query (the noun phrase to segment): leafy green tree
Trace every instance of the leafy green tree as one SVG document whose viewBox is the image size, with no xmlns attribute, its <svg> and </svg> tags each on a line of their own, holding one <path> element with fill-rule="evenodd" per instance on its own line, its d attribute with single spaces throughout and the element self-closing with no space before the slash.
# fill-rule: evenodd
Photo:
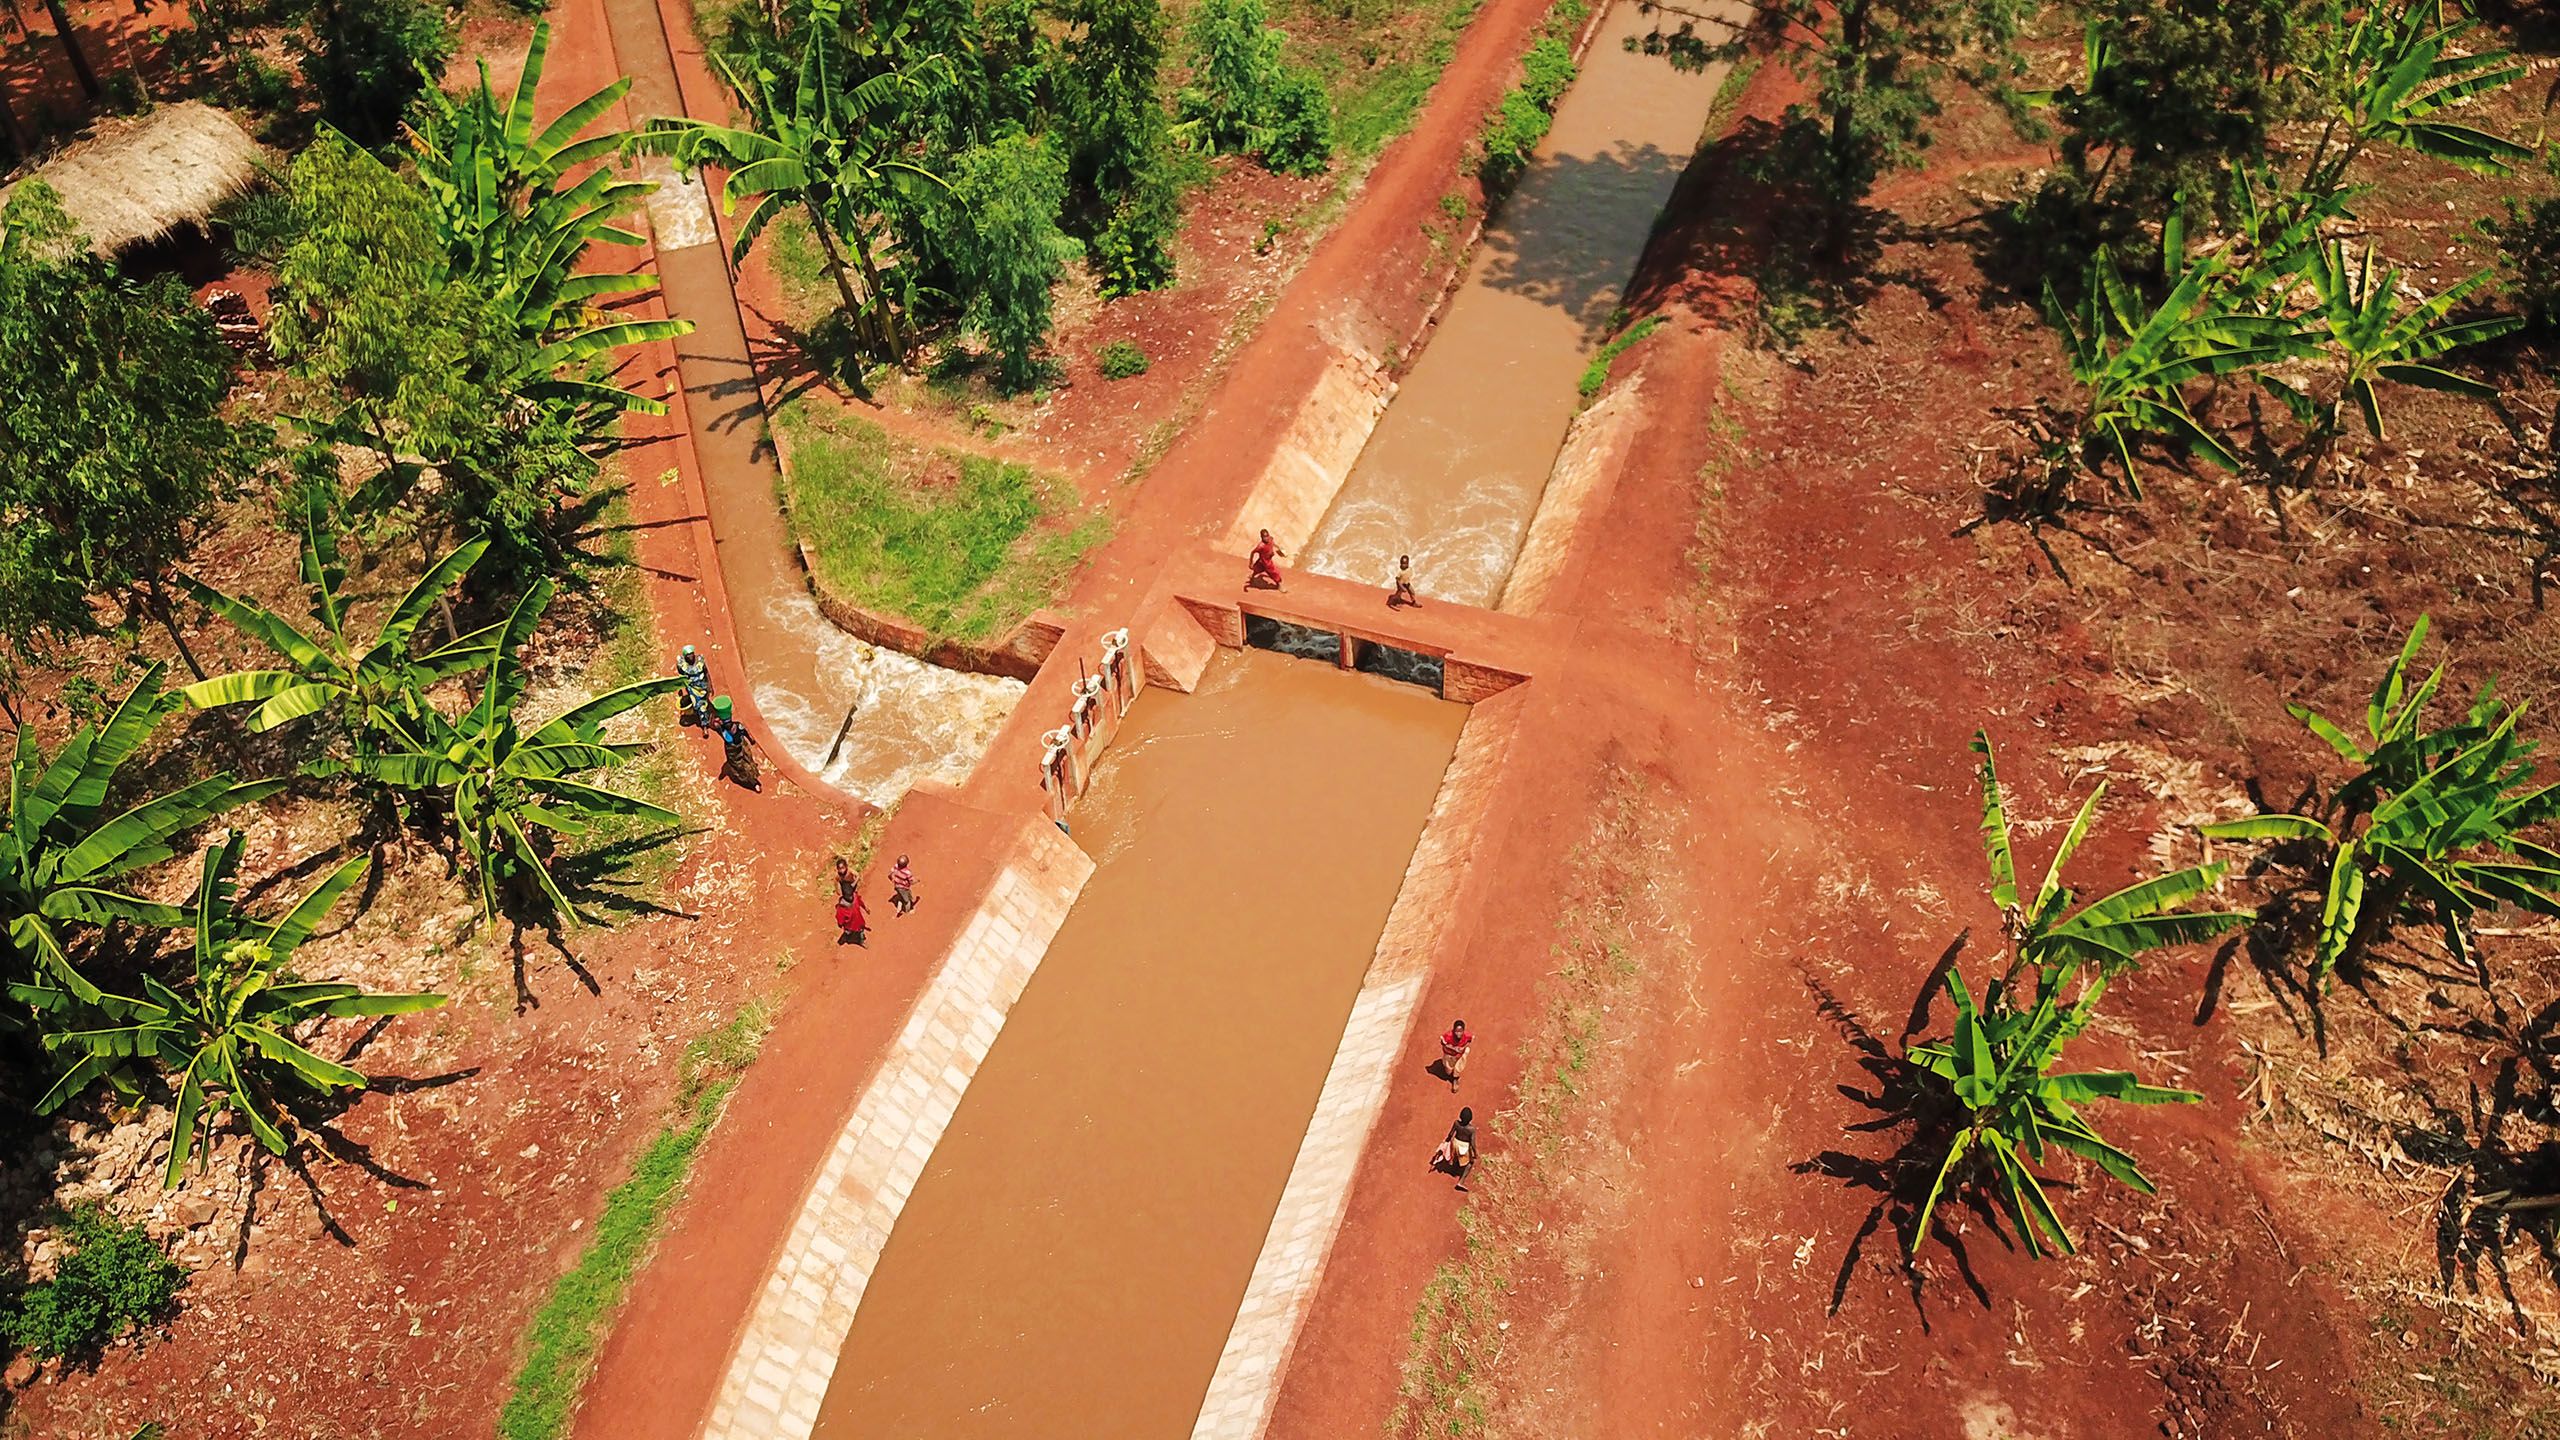
<svg viewBox="0 0 2560 1440">
<path fill-rule="evenodd" d="M 350 142 L 325 133 L 295 158 L 291 174 L 294 238 L 278 266 L 269 339 L 278 356 L 325 389 L 340 408 L 324 431 L 376 450 L 386 477 L 403 477 L 402 455 L 436 457 L 453 454 L 507 406 L 505 384 L 523 350 L 511 322 L 490 296 L 451 277 L 442 226 L 428 194 Z"/>
<path fill-rule="evenodd" d="M 2337 394 L 2324 405 L 2280 377 L 2263 376 L 2260 384 L 2279 396 L 2311 430 L 2304 479 L 2315 479 L 2345 429 L 2345 409 L 2352 402 L 2375 441 L 2387 437 L 2377 382 L 2389 381 L 2491 402 L 2499 395 L 2496 387 L 2433 363 L 2452 351 L 2510 333 L 2522 326 L 2522 317 L 2509 315 L 2457 321 L 2448 318 L 2465 300 L 2494 281 L 2494 271 L 2481 270 L 2434 296 L 2403 304 L 2403 271 L 2392 266 L 2377 274 L 2371 248 L 2351 264 L 2343 241 L 2320 247 L 2310 272 L 2317 306 L 2307 318 L 2307 333 L 2337 359 L 2342 368 Z"/>
<path fill-rule="evenodd" d="M 883 273 L 883 254 L 894 239 L 886 224 L 889 191 L 942 185 L 941 178 L 906 155 L 900 114 L 947 65 L 932 57 L 846 84 L 837 45 L 829 38 L 842 7 L 841 0 L 811 0 L 799 59 L 787 78 L 761 69 L 742 75 L 724 64 L 724 73 L 748 114 L 748 124 L 736 128 L 688 118 L 659 118 L 638 139 L 643 148 L 672 155 L 689 168 L 715 164 L 729 171 L 723 186 L 724 213 L 751 196 L 754 202 L 736 228 L 735 254 L 741 261 L 778 209 L 796 205 L 806 212 L 858 347 L 881 358 L 903 360 L 910 343 L 909 329 Z"/>
<path fill-rule="evenodd" d="M 2493 686 L 2483 688 L 2460 723 L 2430 730 L 2424 716 L 2446 673 L 2443 664 L 2412 688 L 2411 668 L 2428 632 L 2428 619 L 2422 615 L 2367 702 L 2362 741 L 2338 723 L 2298 703 L 2287 710 L 2358 771 L 2332 794 L 2325 818 L 2289 813 L 2262 815 L 2202 827 L 2208 839 L 2309 842 L 2322 849 L 2313 871 L 2325 877 L 2321 922 L 2310 965 L 2313 982 L 2324 985 L 2337 968 L 2357 963 L 2379 937 L 2406 917 L 2432 920 L 2457 962 L 2477 964 L 2469 930 L 2475 914 L 2504 905 L 2544 915 L 2560 914 L 2560 852 L 2526 838 L 2526 833 L 2560 817 L 2560 787 L 2537 783 L 2536 745 L 2515 735 L 2524 708 L 2497 701 Z"/>
<path fill-rule="evenodd" d="M 2051 96 L 2063 128 L 2059 151 L 2082 203 L 2117 207 L 2143 217 L 2163 214 L 2180 193 L 2221 201 L 2227 181 L 2266 154 L 2272 134 L 2307 108 L 2310 64 L 2319 40 L 2314 5 L 2303 0 L 2078 0 L 2087 18 L 2082 78 Z"/>
<path fill-rule="evenodd" d="M 538 581 L 517 604 L 490 650 L 479 698 L 469 710 L 451 720 L 430 709 L 406 730 L 404 744 L 352 757 L 343 768 L 398 788 L 441 794 L 450 808 L 460 845 L 473 870 L 485 915 L 497 915 L 501 884 L 529 880 L 556 912 L 574 924 L 583 918 L 549 873 L 550 834 L 579 836 L 606 818 L 635 818 L 670 824 L 681 818 L 671 810 L 575 778 L 584 773 L 616 766 L 646 749 L 642 744 L 605 741 L 602 727 L 615 717 L 675 690 L 682 682 L 672 677 L 639 682 L 602 694 L 540 725 L 522 725 L 514 714 L 527 680 L 519 652 L 555 593 L 548 579 Z"/>
<path fill-rule="evenodd" d="M 174 1092 L 174 1121 L 164 1186 L 175 1187 L 215 1116 L 227 1110 L 239 1116 L 259 1144 L 280 1157 L 292 1150 L 277 1097 L 288 1092 L 361 1089 L 368 1077 L 344 1064 L 325 1059 L 292 1037 L 298 1026 L 321 1017 L 390 1016 L 435 1008 L 447 997 L 425 993 L 372 993 L 351 982 L 302 982 L 291 969 L 291 958 L 368 866 L 362 857 L 345 862 L 273 922 L 253 920 L 236 905 L 236 878 L 244 837 L 236 831 L 204 856 L 191 922 L 194 933 L 193 968 L 182 989 L 144 974 L 141 996 L 94 993 L 84 996 L 42 984 L 11 987 L 50 1021 L 42 1039 L 46 1049 L 76 1058 L 37 1105 L 38 1113 L 52 1114 L 103 1078 L 127 1093 L 140 1093 L 132 1062 L 153 1061 Z"/>
<path fill-rule="evenodd" d="M 0 388 L 0 572 L 0 630 L 24 650 L 38 635 L 94 632 L 91 597 L 113 596 L 161 621 L 190 669 L 195 666 L 160 582 L 210 505 L 235 493 L 261 467 L 270 445 L 263 429 L 227 415 L 235 362 L 211 321 L 173 275 L 137 285 L 85 249 L 50 188 L 32 180 L 15 188 L 0 215 L 0 352 L 9 355 L 10 381 Z"/>
<path fill-rule="evenodd" d="M 443 7 L 425 0 L 317 0 L 310 41 L 300 42 L 302 73 L 321 102 L 322 113 L 332 126 L 363 144 L 378 148 L 392 142 L 413 100 L 442 73 L 455 48 Z"/>
<path fill-rule="evenodd" d="M 999 358 L 1001 379 L 1010 388 L 1023 389 L 1037 382 L 1041 372 L 1039 353 L 1050 331 L 1052 290 L 1066 262 L 1080 249 L 1059 227 L 1058 216 L 1067 191 L 1065 162 L 1046 140 L 1017 133 L 970 151 L 955 162 L 949 196 L 950 211 L 957 219 L 956 267 L 968 296 L 963 322 L 986 338 Z"/>
<path fill-rule="evenodd" d="M 2104 1140 L 2077 1108 L 2099 1098 L 2141 1104 L 2195 1101 L 2194 1093 L 2144 1085 L 2127 1072 L 2050 1073 L 2064 1047 L 2086 1027 L 2106 986 L 2152 949 L 2207 940 L 2249 922 L 2247 913 L 2177 911 L 2219 882 L 2224 866 L 2193 867 L 2132 885 L 2079 909 L 2061 874 L 2089 832 L 2106 787 L 2097 786 L 2076 814 L 2032 900 L 2021 900 L 2005 796 L 1988 737 L 1978 731 L 1973 741 L 1982 800 L 1981 828 L 1993 901 L 2001 912 L 2012 958 L 1977 1004 L 1959 974 L 1950 972 L 1946 983 L 1957 1012 L 1953 1038 L 1912 1047 L 1907 1058 L 1946 1086 L 1965 1118 L 1948 1143 L 1911 1239 L 1914 1250 L 1930 1231 L 1930 1218 L 1941 1200 L 1984 1172 L 2030 1254 L 2042 1254 L 2048 1244 L 2069 1254 L 2074 1244 L 2034 1171 L 2051 1147 L 2089 1159 L 2113 1178 L 2148 1195 L 2155 1189 L 2128 1154 Z"/>
<path fill-rule="evenodd" d="M 1772 0 L 1759 7 L 1787 65 L 1813 88 L 1811 100 L 1789 110 L 1781 153 L 1807 157 L 1806 175 L 1825 207 L 1827 244 L 1836 259 L 1847 257 L 1853 213 L 1882 175 L 1919 165 L 1948 86 L 1962 81 L 2007 97 L 2006 87 L 2024 69 L 2015 49 L 2020 26 L 2033 8 L 2032 0 Z M 1738 58 L 1759 42 L 1754 31 L 1739 30 L 1693 58 Z"/>
<path fill-rule="evenodd" d="M 426 706 L 424 691 L 437 681 L 484 666 L 500 629 L 494 624 L 421 652 L 415 634 L 437 604 L 447 599 L 489 547 L 486 540 L 469 541 L 436 561 L 367 635 L 355 630 L 338 532 L 327 513 L 315 503 L 304 512 L 300 572 L 319 631 L 312 635 L 253 599 L 230 596 L 189 575 L 183 581 L 201 603 L 265 645 L 286 663 L 284 668 L 234 672 L 186 687 L 178 693 L 189 704 L 202 709 L 255 702 L 247 727 L 257 733 L 333 707 L 360 748 L 400 734 L 418 723 Z"/>
<path fill-rule="evenodd" d="M 1107 218 L 1093 234 L 1091 253 L 1104 295 L 1111 298 L 1164 287 L 1175 278 L 1171 241 L 1180 224 L 1179 185 L 1172 166 L 1170 119 L 1159 96 L 1165 45 L 1164 20 L 1158 0 L 1073 0 L 1063 14 L 1070 28 L 1057 59 L 1058 110 L 1069 148 L 1072 189 Z"/>
<path fill-rule="evenodd" d="M 1178 105 L 1186 123 L 1216 153 L 1259 152 L 1266 166 L 1281 173 L 1320 174 L 1331 156 L 1331 104 L 1319 82 L 1290 68 L 1282 58 L 1286 35 L 1266 24 L 1265 0 L 1204 0 L 1194 9 L 1188 37 L 1192 55 L 1192 83 L 1181 92 Z"/>
<path fill-rule="evenodd" d="M 119 811 L 108 810 L 108 798 L 120 769 L 178 702 L 161 689 L 161 667 L 154 665 L 101 722 L 80 728 L 49 761 L 38 749 L 31 730 L 20 729 L 11 766 L 5 827 L 0 829 L 0 921 L 5 921 L 10 983 L 37 980 L 90 1002 L 98 992 L 72 965 L 63 926 L 77 922 L 101 923 L 120 918 L 155 924 L 177 924 L 181 911 L 113 888 L 116 882 L 176 854 L 176 838 L 224 811 L 274 792 L 282 781 L 237 782 L 225 771 Z"/>
<path fill-rule="evenodd" d="M 2440 0 L 2370 0 L 2348 20 L 2343 0 L 2331 0 L 2315 69 L 2317 101 L 2325 111 L 2323 131 L 2306 164 L 2299 188 L 2315 192 L 2338 188 L 2354 161 L 2374 142 L 2392 144 L 2478 174 L 2502 175 L 2533 154 L 2532 148 L 2447 118 L 2456 107 L 2502 88 L 2527 74 L 2525 65 L 2511 52 L 2499 48 L 2465 55 L 2451 46 L 2477 28 L 2466 12 L 2455 24 L 2442 23 Z"/>
</svg>

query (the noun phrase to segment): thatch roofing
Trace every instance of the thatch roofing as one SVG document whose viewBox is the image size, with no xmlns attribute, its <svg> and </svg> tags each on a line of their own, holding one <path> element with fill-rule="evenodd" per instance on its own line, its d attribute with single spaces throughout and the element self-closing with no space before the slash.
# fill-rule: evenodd
<svg viewBox="0 0 2560 1440">
<path fill-rule="evenodd" d="M 108 254 L 160 237 L 183 224 L 204 222 L 220 205 L 254 183 L 267 152 L 225 112 L 199 101 L 160 104 L 141 117 L 101 119 L 86 136 L 43 163 L 34 175 L 60 194 L 61 204 L 96 250 Z"/>
</svg>

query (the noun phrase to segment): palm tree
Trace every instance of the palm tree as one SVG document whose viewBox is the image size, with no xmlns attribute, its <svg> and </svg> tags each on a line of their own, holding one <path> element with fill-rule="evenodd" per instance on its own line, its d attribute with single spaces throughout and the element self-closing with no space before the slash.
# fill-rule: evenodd
<svg viewBox="0 0 2560 1440">
<path fill-rule="evenodd" d="M 99 993 L 72 965 L 60 925 L 67 921 L 101 923 L 119 918 L 159 924 L 177 923 L 181 910 L 113 888 L 114 882 L 176 854 L 175 838 L 227 809 L 268 795 L 283 785 L 280 779 L 240 783 L 225 771 L 115 813 L 107 810 L 107 797 L 120 769 L 177 702 L 161 690 L 162 666 L 155 664 L 102 722 L 80 728 L 48 762 L 29 731 L 21 728 L 10 770 L 5 825 L 0 827 L 0 921 L 5 921 L 10 981 L 42 978 L 87 1002 Z"/>
<path fill-rule="evenodd" d="M 2516 736 L 2524 708 L 2506 706 L 2485 686 L 2461 722 L 2429 730 L 2423 715 L 2446 673 L 2441 665 L 2413 689 L 2406 680 L 2429 628 L 2422 615 L 2368 703 L 2363 741 L 2343 726 L 2297 703 L 2287 709 L 2359 771 L 2333 794 L 2324 819 L 2304 814 L 2266 814 L 2202 827 L 2209 839 L 2309 841 L 2325 849 L 2314 870 L 2325 877 L 2321 923 L 2310 966 L 2313 982 L 2324 985 L 2338 967 L 2356 962 L 2383 932 L 2413 907 L 2436 922 L 2455 961 L 2478 964 L 2468 931 L 2473 915 L 2505 904 L 2539 915 L 2560 914 L 2560 852 L 2525 838 L 2525 832 L 2560 818 L 2560 786 L 2537 784 L 2536 745 Z"/>
<path fill-rule="evenodd" d="M 2430 363 L 2452 351 L 2511 333 L 2524 324 L 2521 316 L 2507 315 L 2449 323 L 2447 317 L 2468 298 L 2495 280 L 2495 271 L 2483 269 L 2437 295 L 2403 306 L 2398 298 L 2403 272 L 2391 266 L 2377 276 L 2371 247 L 2352 265 L 2342 241 L 2321 248 L 2310 271 L 2317 306 L 2308 317 L 2307 336 L 2326 345 L 2344 365 L 2337 394 L 2323 407 L 2296 388 L 2271 376 L 2261 379 L 2311 431 L 2302 483 L 2315 480 L 2345 428 L 2345 410 L 2352 399 L 2374 440 L 2388 437 L 2376 381 L 2391 381 L 2492 402 L 2498 395 L 2495 387 Z"/>
<path fill-rule="evenodd" d="M 940 177 L 900 155 L 894 125 L 898 106 L 923 94 L 928 79 L 948 69 L 939 55 L 902 67 L 893 65 L 857 83 L 845 84 L 837 74 L 835 33 L 842 0 L 812 0 L 807 24 L 799 28 L 800 59 L 787 84 L 767 67 L 742 76 L 721 59 L 721 69 L 749 114 L 747 127 L 730 127 L 685 117 L 654 120 L 638 141 L 644 149 L 671 155 L 690 169 L 713 163 L 729 170 L 722 191 L 723 213 L 734 213 L 741 198 L 755 198 L 736 230 L 734 258 L 741 261 L 779 208 L 797 204 L 806 213 L 858 345 L 866 352 L 898 362 L 907 354 L 908 336 L 882 274 L 881 253 L 888 241 L 882 203 L 891 187 L 941 186 Z"/>
<path fill-rule="evenodd" d="M 369 993 L 351 982 L 301 982 L 290 969 L 290 959 L 367 867 L 364 858 L 348 860 L 272 923 L 253 920 L 237 907 L 235 889 L 243 836 L 237 831 L 204 856 L 192 918 L 193 970 L 182 989 L 145 974 L 140 997 L 97 993 L 85 998 L 48 986 L 12 986 L 12 992 L 48 1017 L 88 1016 L 80 1027 L 47 1030 L 44 1047 L 78 1057 L 36 1106 L 50 1115 L 103 1078 L 125 1093 L 140 1093 L 130 1062 L 154 1060 L 174 1090 L 175 1119 L 163 1186 L 175 1186 L 215 1113 L 237 1112 L 261 1146 L 282 1157 L 291 1149 L 275 1100 L 281 1091 L 361 1089 L 368 1078 L 346 1065 L 323 1058 L 292 1037 L 295 1028 L 317 1017 L 389 1016 L 441 1006 L 446 997 L 428 993 Z"/>
<path fill-rule="evenodd" d="M 572 925 L 584 918 L 549 874 L 550 834 L 581 836 L 607 816 L 674 824 L 682 817 L 663 807 L 571 777 L 617 766 L 645 749 L 645 744 L 608 742 L 601 733 L 608 720 L 679 688 L 674 677 L 637 682 L 595 697 L 538 726 L 521 726 L 514 712 L 527 680 L 518 652 L 554 595 L 552 581 L 537 582 L 513 610 L 485 661 L 487 673 L 476 705 L 453 720 L 427 709 L 386 750 L 356 755 L 343 768 L 401 788 L 442 793 L 449 804 L 459 843 L 471 863 L 485 915 L 497 915 L 499 882 L 526 877 Z"/>
<path fill-rule="evenodd" d="M 2321 88 L 2331 113 L 2306 165 L 2300 189 L 2316 193 L 2336 189 L 2355 159 L 2375 140 L 2397 145 L 2478 174 L 2499 175 L 2534 153 L 2532 148 L 2442 117 L 2461 103 L 2505 86 L 2527 74 L 2527 67 L 2509 50 L 2492 50 L 2468 55 L 2449 53 L 2451 43 L 2476 27 L 2467 15 L 2453 24 L 2439 23 L 2439 0 L 2379 0 L 2365 8 L 2352 25 L 2330 31 L 2336 42 L 2321 59 Z"/>
<path fill-rule="evenodd" d="M 187 686 L 177 694 L 200 710 L 258 701 L 247 727 L 257 733 L 334 706 L 360 747 L 398 733 L 425 709 L 424 691 L 437 681 L 484 666 L 501 626 L 489 625 L 421 653 L 415 653 L 415 633 L 428 614 L 456 588 L 489 547 L 486 539 L 469 541 L 433 563 L 367 638 L 351 631 L 352 617 L 338 535 L 321 505 L 315 502 L 304 511 L 301 573 L 320 632 L 316 638 L 256 601 L 228 595 L 188 574 L 180 581 L 203 605 L 262 642 L 286 662 L 285 668 L 239 671 Z"/>
<path fill-rule="evenodd" d="M 653 182 L 624 180 L 600 163 L 624 150 L 632 138 L 628 131 L 610 131 L 582 139 L 578 136 L 628 92 L 627 76 L 584 98 L 535 134 L 534 101 L 552 35 L 547 22 L 538 25 L 514 95 L 501 107 L 482 61 L 478 89 L 459 101 L 430 90 L 423 122 L 410 134 L 420 180 L 433 201 L 453 273 L 478 280 L 533 349 L 524 359 L 515 390 L 530 399 L 594 402 L 641 413 L 664 414 L 664 403 L 583 375 L 590 361 L 615 348 L 690 334 L 690 320 L 616 320 L 597 310 L 597 302 L 650 289 L 657 277 L 646 274 L 581 273 L 577 265 L 591 243 L 638 245 L 642 237 L 612 224 L 614 217 L 657 188 Z M 582 165 L 595 167 L 564 189 L 563 178 Z"/>
</svg>

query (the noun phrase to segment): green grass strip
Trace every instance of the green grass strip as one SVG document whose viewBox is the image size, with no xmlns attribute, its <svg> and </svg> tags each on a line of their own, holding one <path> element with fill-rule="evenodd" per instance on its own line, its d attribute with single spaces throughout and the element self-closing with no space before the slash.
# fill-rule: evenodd
<svg viewBox="0 0 2560 1440">
<path fill-rule="evenodd" d="M 700 1147 L 718 1118 L 722 1104 L 771 1025 L 768 1006 L 753 1000 L 723 1026 L 694 1040 L 683 1056 L 675 1118 L 641 1154 L 630 1177 L 609 1194 L 579 1263 L 560 1279 L 529 1325 L 526 1355 L 497 1427 L 503 1440 L 553 1440 L 565 1434 L 597 1351 L 649 1245 L 656 1237 Z"/>
<path fill-rule="evenodd" d="M 1603 345 L 1588 364 L 1579 381 L 1579 394 L 1586 401 L 1596 397 L 1606 385 L 1614 361 L 1628 349 L 1648 336 L 1663 324 L 1662 317 L 1656 315 L 1643 318 Z"/>
</svg>

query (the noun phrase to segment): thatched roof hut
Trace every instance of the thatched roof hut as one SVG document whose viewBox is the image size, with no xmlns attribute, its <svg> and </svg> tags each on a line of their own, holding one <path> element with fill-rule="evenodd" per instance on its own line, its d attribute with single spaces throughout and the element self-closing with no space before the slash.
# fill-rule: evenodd
<svg viewBox="0 0 2560 1440">
<path fill-rule="evenodd" d="M 165 235 L 184 224 L 205 222 L 222 203 L 254 184 L 267 153 L 237 122 L 220 110 L 198 101 L 161 104 L 138 118 L 100 120 L 86 136 L 42 164 L 34 174 L 60 194 L 62 206 L 97 250 L 108 255 Z"/>
</svg>

